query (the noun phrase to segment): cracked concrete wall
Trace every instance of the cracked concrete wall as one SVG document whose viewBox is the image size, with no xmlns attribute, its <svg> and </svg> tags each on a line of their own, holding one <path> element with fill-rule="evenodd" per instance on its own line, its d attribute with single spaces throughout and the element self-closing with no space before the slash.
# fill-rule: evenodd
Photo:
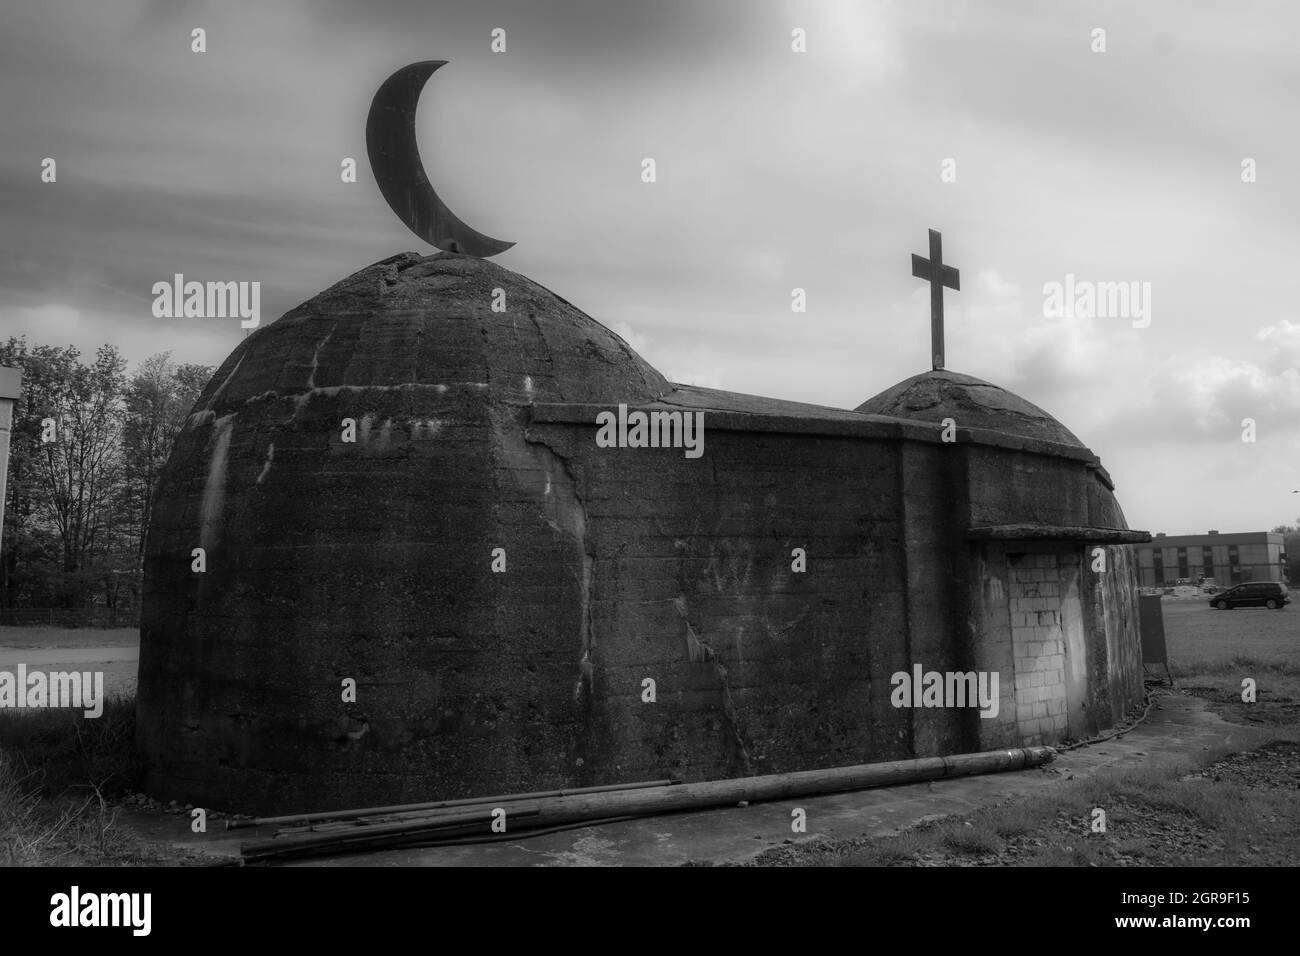
<svg viewBox="0 0 1300 956">
<path fill-rule="evenodd" d="M 594 694 L 589 753 L 593 783 L 671 776 L 695 780 L 813 768 L 911 756 L 911 713 L 891 707 L 889 676 L 906 661 L 904 519 L 899 503 L 899 444 L 812 435 L 710 431 L 703 459 L 686 459 L 679 450 L 596 448 L 593 427 L 535 423 L 529 431 L 568 462 L 580 463 L 588 538 L 596 555 L 592 608 Z M 808 571 L 792 571 L 792 549 L 806 549 Z M 655 680 L 657 700 L 643 702 L 642 681 Z"/>
<path fill-rule="evenodd" d="M 1139 706 L 1144 700 L 1143 668 L 1138 616 L 1133 597 L 1138 591 L 1135 549 L 1130 545 L 1113 545 L 1105 548 L 1107 572 L 1092 572 L 1090 562 L 1085 563 L 1084 575 L 1092 597 L 1092 618 L 1093 704 L 1099 730 L 1122 719 L 1126 713 Z"/>
<path fill-rule="evenodd" d="M 976 635 L 970 629 L 972 610 L 970 550 L 964 536 L 971 519 L 968 493 L 966 449 L 952 444 L 905 442 L 902 446 L 900 499 L 906 523 L 905 558 L 907 565 L 907 642 L 905 658 L 897 670 L 909 672 L 917 662 L 928 671 L 968 671 L 975 666 Z M 960 711 L 946 708 L 917 708 L 912 710 L 911 750 L 917 757 L 979 750 L 979 716 L 972 710 Z"/>
</svg>

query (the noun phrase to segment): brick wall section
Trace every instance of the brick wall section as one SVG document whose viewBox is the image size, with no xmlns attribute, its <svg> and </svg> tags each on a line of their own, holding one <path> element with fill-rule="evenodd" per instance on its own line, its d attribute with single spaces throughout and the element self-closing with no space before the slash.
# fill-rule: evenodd
<svg viewBox="0 0 1300 956">
<path fill-rule="evenodd" d="M 1050 553 L 1022 554 L 1008 570 L 1009 598 L 1014 661 L 1017 726 L 1023 745 L 1050 743 L 1063 737 L 1067 729 L 1064 644 L 1061 629 L 1060 598 L 1056 555 Z"/>
</svg>

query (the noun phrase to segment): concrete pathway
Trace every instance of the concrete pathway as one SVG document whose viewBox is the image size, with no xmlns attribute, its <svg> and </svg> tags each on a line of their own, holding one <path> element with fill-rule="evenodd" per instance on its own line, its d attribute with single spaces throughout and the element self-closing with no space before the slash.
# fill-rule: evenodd
<svg viewBox="0 0 1300 956">
<path fill-rule="evenodd" d="M 1125 736 L 1063 754 L 1045 767 L 1016 772 L 960 778 L 741 807 L 700 811 L 590 827 L 493 844 L 370 852 L 293 862 L 294 866 L 671 866 L 691 861 L 738 862 L 788 842 L 890 835 L 926 819 L 970 811 L 1108 768 L 1132 769 L 1156 760 L 1195 756 L 1221 746 L 1244 751 L 1268 737 L 1265 731 L 1226 722 L 1208 710 L 1204 700 L 1174 694 L 1159 696 L 1146 722 Z M 125 813 L 122 820 L 148 839 L 237 859 L 240 842 L 270 837 L 273 829 L 225 831 L 214 821 L 210 835 L 190 834 L 188 815 L 162 817 Z M 791 810 L 801 806 L 807 817 L 807 834 L 791 834 Z"/>
<path fill-rule="evenodd" d="M 102 672 L 104 676 L 104 694 L 108 698 L 133 696 L 136 688 L 139 664 L 138 640 L 130 643 L 105 643 L 96 645 L 39 647 L 29 646 L 0 645 L 0 670 L 17 673 L 18 664 L 25 664 L 29 671 L 55 672 L 74 671 Z"/>
<path fill-rule="evenodd" d="M 39 648 L 0 646 L 0 668 L 13 669 L 20 663 L 26 664 L 29 670 L 58 670 L 60 665 L 85 665 L 90 664 L 107 665 L 139 662 L 139 645 L 101 645 L 103 646 Z"/>
</svg>

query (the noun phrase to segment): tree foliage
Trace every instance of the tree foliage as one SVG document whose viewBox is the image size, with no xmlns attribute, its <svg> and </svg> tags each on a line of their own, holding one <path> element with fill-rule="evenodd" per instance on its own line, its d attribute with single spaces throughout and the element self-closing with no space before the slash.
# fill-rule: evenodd
<svg viewBox="0 0 1300 956">
<path fill-rule="evenodd" d="M 29 346 L 25 338 L 11 338 L 0 346 L 0 364 L 23 369 L 22 391 L 15 408 L 0 567 L 0 605 L 10 607 L 81 607 L 100 603 L 113 607 L 138 599 L 142 555 L 154 488 L 178 431 L 212 370 L 203 366 L 174 364 L 168 352 L 145 359 L 129 377 L 124 359 L 112 345 L 101 346 L 89 363 L 74 346 Z"/>
<path fill-rule="evenodd" d="M 1279 525 L 1271 530 L 1284 535 L 1284 548 L 1287 558 L 1287 569 L 1289 581 L 1293 586 L 1300 586 L 1300 515 L 1293 525 Z"/>
</svg>

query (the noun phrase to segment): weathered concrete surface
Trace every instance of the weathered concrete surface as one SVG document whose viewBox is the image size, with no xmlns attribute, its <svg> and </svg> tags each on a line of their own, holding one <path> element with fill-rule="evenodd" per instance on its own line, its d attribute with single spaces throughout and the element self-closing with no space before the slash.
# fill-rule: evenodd
<svg viewBox="0 0 1300 956">
<path fill-rule="evenodd" d="M 1158 760 L 1193 758 L 1219 746 L 1240 750 L 1255 747 L 1268 735 L 1265 731 L 1223 721 L 1198 698 L 1167 694 L 1159 698 L 1146 722 L 1123 737 L 1067 752 L 1043 769 L 953 779 L 738 808 L 687 813 L 583 828 L 521 840 L 473 846 L 394 850 L 300 861 L 292 865 L 327 866 L 569 866 L 573 865 L 670 866 L 692 861 L 719 863 L 743 861 L 790 840 L 844 839 L 890 835 L 926 819 L 960 813 L 1049 789 L 1070 778 L 1082 778 L 1103 769 L 1132 770 Z M 200 850 L 220 857 L 237 858 L 241 842 L 271 837 L 273 828 L 194 835 L 188 831 L 188 818 L 125 813 L 121 820 L 142 838 L 179 848 Z M 791 810 L 797 805 L 807 812 L 808 833 L 791 834 Z"/>
<path fill-rule="evenodd" d="M 622 340 L 537 284 L 477 258 L 407 254 L 370 266 L 249 337 L 226 360 L 197 402 L 161 480 L 147 548 L 139 694 L 139 746 L 150 765 L 150 789 L 166 799 L 267 810 L 415 799 L 431 794 L 559 787 L 582 763 L 590 695 L 574 694 L 587 678 L 590 549 L 568 464 L 526 433 L 522 410 L 529 401 L 647 401 L 670 388 Z M 492 549 L 506 548 L 508 574 L 490 574 Z M 357 703 L 342 704 L 343 679 L 357 681 Z M 194 547 L 206 549 L 206 572 L 190 570 Z M 504 290 L 508 313 L 492 313 L 494 289 Z M 355 422 L 356 442 L 343 441 L 347 419 Z"/>
<path fill-rule="evenodd" d="M 942 371 L 912 379 L 905 394 L 929 396 L 901 418 L 670 385 L 612 332 L 528 279 L 476 258 L 405 254 L 365 269 L 252 335 L 232 353 L 200 398 L 160 482 L 147 549 L 139 696 L 139 740 L 152 796 L 243 812 L 280 813 L 674 777 L 698 780 L 992 749 L 1030 733 L 1043 743 L 1105 727 L 1137 699 L 1136 627 L 1116 609 L 1135 593 L 1122 546 L 1111 546 L 1111 578 L 1089 579 L 1082 542 L 969 542 L 970 527 L 1030 522 L 1065 527 L 1127 527 L 1095 456 L 1042 411 L 987 383 Z M 1045 654 L 1061 621 L 1047 606 L 1013 619 L 1004 579 L 1018 552 L 1047 549 L 1079 591 L 1074 661 L 1074 721 L 1057 719 L 1069 702 L 1014 660 Z M 973 708 L 895 708 L 890 675 L 917 665 L 939 672 L 997 668 L 1002 676 L 998 717 L 983 720 Z M 704 455 L 688 458 L 681 448 L 597 447 L 595 411 L 621 405 L 704 414 Z M 958 442 L 942 440 L 941 418 L 958 417 Z M 507 573 L 491 573 L 493 548 L 506 550 Z M 357 680 L 357 703 L 340 700 L 343 679 Z M 191 571 L 192 548 L 206 549 L 207 571 Z M 356 422 L 356 442 L 342 440 L 345 418 Z M 1112 605 L 1096 604 L 1102 587 L 1114 589 Z"/>
<path fill-rule="evenodd" d="M 858 412 L 901 418 L 917 418 L 936 423 L 944 417 L 952 417 L 960 428 L 982 428 L 1032 437 L 1048 441 L 1084 447 L 1077 437 L 1042 409 L 999 387 L 967 375 L 941 369 L 920 374 L 904 381 L 872 397 L 856 408 Z"/>
</svg>

